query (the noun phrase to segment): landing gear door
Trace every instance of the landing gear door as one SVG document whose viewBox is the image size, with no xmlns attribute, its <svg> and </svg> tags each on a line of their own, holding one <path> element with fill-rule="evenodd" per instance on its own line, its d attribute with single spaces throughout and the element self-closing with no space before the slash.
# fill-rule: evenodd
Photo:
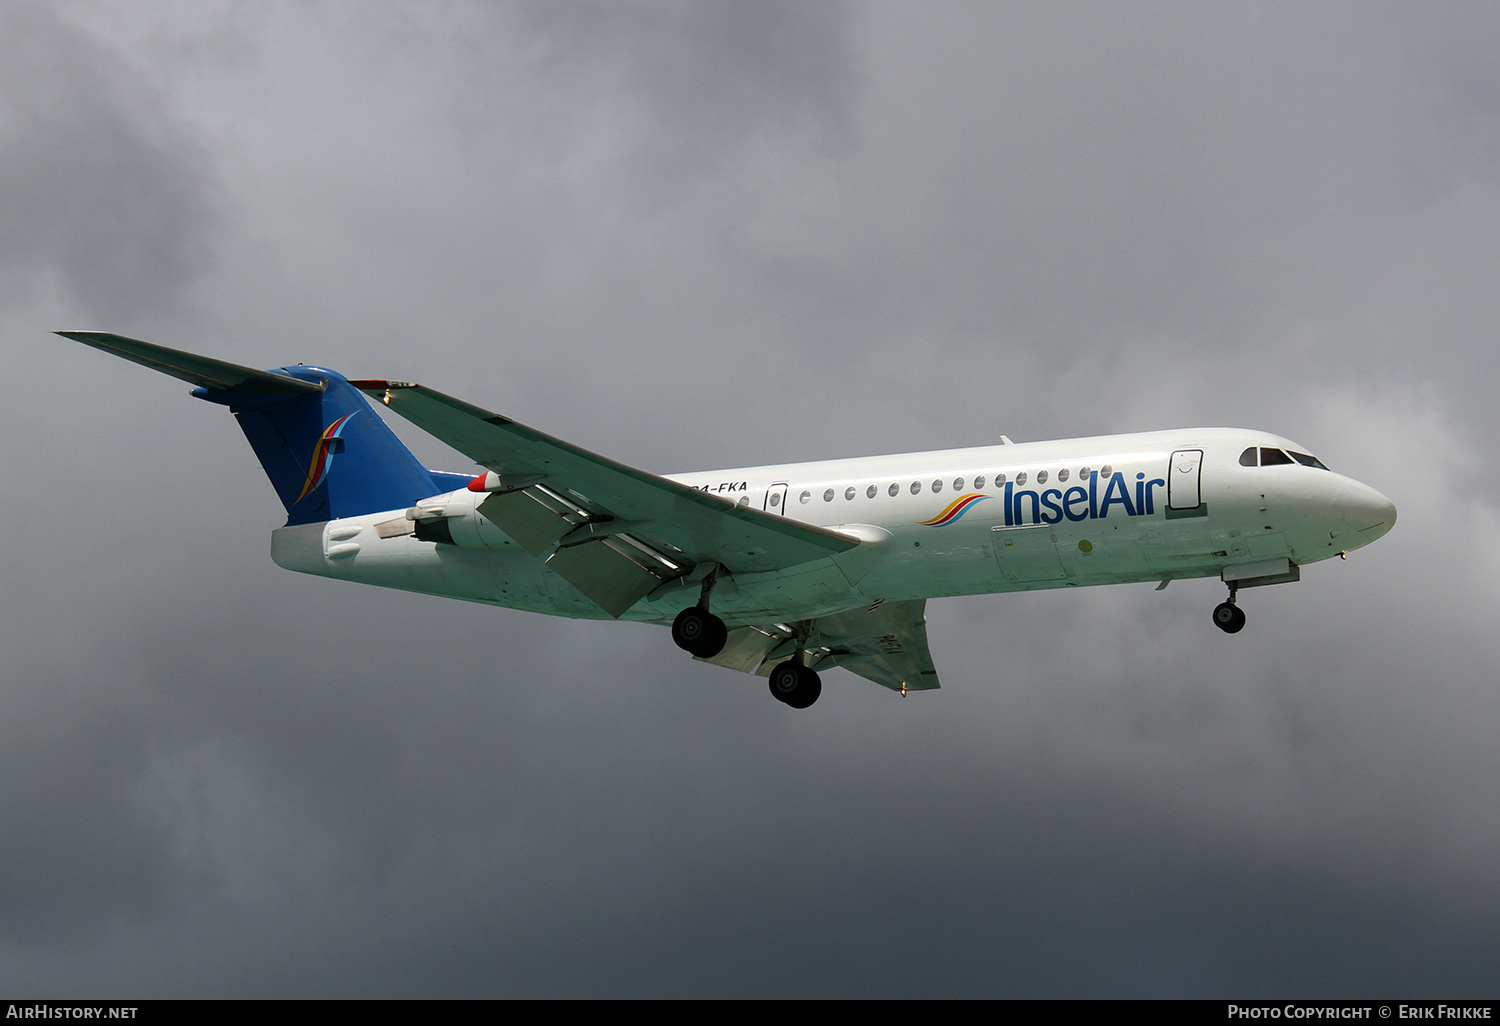
<svg viewBox="0 0 1500 1026">
<path fill-rule="evenodd" d="M 788 486 L 786 482 L 781 482 L 770 485 L 763 500 L 763 511 L 780 515 L 785 513 L 786 494 Z"/>
<path fill-rule="evenodd" d="M 1168 505 L 1170 509 L 1179 510 L 1195 509 L 1201 505 L 1200 475 L 1203 451 L 1196 449 L 1174 451 L 1172 455 L 1168 486 Z"/>
</svg>

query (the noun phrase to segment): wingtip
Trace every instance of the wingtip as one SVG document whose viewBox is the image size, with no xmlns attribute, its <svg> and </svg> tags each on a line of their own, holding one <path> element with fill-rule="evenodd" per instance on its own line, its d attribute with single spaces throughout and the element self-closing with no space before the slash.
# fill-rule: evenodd
<svg viewBox="0 0 1500 1026">
<path fill-rule="evenodd" d="M 54 334 L 72 340 L 92 345 L 97 345 L 102 342 L 119 342 L 134 343 L 138 341 L 112 332 L 93 330 L 56 330 Z"/>
</svg>

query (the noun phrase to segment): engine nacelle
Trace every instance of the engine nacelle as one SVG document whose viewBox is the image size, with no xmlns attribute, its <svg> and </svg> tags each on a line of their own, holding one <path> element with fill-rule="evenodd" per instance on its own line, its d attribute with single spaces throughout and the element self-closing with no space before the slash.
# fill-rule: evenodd
<svg viewBox="0 0 1500 1026">
<path fill-rule="evenodd" d="M 406 512 L 407 519 L 413 521 L 413 534 L 420 540 L 453 545 L 464 548 L 496 548 L 512 544 L 512 540 L 478 510 L 478 506 L 489 497 L 488 493 L 461 489 L 421 500 Z"/>
</svg>

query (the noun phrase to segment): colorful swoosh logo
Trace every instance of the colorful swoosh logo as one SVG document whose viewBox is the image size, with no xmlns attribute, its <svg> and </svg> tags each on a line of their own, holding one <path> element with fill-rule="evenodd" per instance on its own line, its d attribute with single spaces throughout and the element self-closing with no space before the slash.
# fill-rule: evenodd
<svg viewBox="0 0 1500 1026">
<path fill-rule="evenodd" d="M 358 412 L 357 410 L 338 419 L 327 427 L 316 444 L 309 465 L 308 474 L 301 492 L 293 504 L 298 503 L 322 483 L 328 472 L 333 458 L 332 443 L 335 439 L 339 439 L 347 422 Z"/>
<path fill-rule="evenodd" d="M 955 500 L 940 514 L 935 518 L 918 523 L 925 526 L 946 526 L 957 521 L 976 503 L 994 497 L 977 493 L 970 493 Z"/>
</svg>

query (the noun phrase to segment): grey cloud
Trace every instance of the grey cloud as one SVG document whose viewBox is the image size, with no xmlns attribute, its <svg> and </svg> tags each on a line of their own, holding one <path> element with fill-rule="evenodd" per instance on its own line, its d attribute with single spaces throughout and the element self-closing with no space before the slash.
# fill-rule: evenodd
<svg viewBox="0 0 1500 1026">
<path fill-rule="evenodd" d="M 12 302 L 33 298 L 38 290 L 57 287 L 91 316 L 117 323 L 136 320 L 176 303 L 210 261 L 214 198 L 205 160 L 139 79 L 114 54 L 93 45 L 41 4 L 8 5 L 0 20 L 6 56 L 0 76 L 0 192 L 5 196 L 0 223 L 0 267 L 4 267 Z"/>
<path fill-rule="evenodd" d="M 646 159 L 652 171 L 676 178 L 671 157 L 720 172 L 727 162 L 738 158 L 756 130 L 767 124 L 781 130 L 810 128 L 826 143 L 848 130 L 855 78 L 850 9 L 838 3 L 813 6 L 779 2 L 745 4 L 717 1 L 708 3 L 624 4 L 598 3 L 527 3 L 519 6 L 520 22 L 541 41 L 543 66 L 559 81 L 581 72 L 593 78 L 602 69 L 611 69 L 627 103 L 639 99 L 667 146 L 666 154 Z"/>
<path fill-rule="evenodd" d="M 156 995 L 1102 995 L 1474 994 L 1493 980 L 1500 807 L 1493 747 L 1497 560 L 1486 443 L 1493 433 L 1494 211 L 1490 18 L 1471 9 L 1096 6 L 444 5 L 371 10 L 289 4 L 255 14 L 75 5 L 64 28 L 32 8 L 8 15 L 30 70 L 2 72 L 6 101 L 36 115 L 0 164 L 24 204 L 0 230 L 0 258 L 13 290 L 0 330 L 30 361 L 5 416 L 0 463 L 15 521 L 0 550 L 0 817 L 0 940 L 11 977 L 35 991 Z M 150 319 L 157 341 L 262 365 L 303 358 L 353 373 L 414 378 L 654 471 L 1225 421 L 1281 431 L 1397 500 L 1402 522 L 1377 545 L 1245 598 L 1251 626 L 1231 639 L 1208 626 L 1216 582 L 944 600 L 929 607 L 944 691 L 902 699 L 835 672 L 819 705 L 797 718 L 767 698 L 763 682 L 681 659 L 661 630 L 568 622 L 283 574 L 265 558 L 278 507 L 231 421 L 172 382 L 44 334 L 79 319 Z M 69 197 L 116 220 L 35 215 Z M 97 164 L 62 159 L 92 139 L 112 140 Z M 453 470 L 467 462 L 428 444 L 422 457 Z"/>
</svg>

